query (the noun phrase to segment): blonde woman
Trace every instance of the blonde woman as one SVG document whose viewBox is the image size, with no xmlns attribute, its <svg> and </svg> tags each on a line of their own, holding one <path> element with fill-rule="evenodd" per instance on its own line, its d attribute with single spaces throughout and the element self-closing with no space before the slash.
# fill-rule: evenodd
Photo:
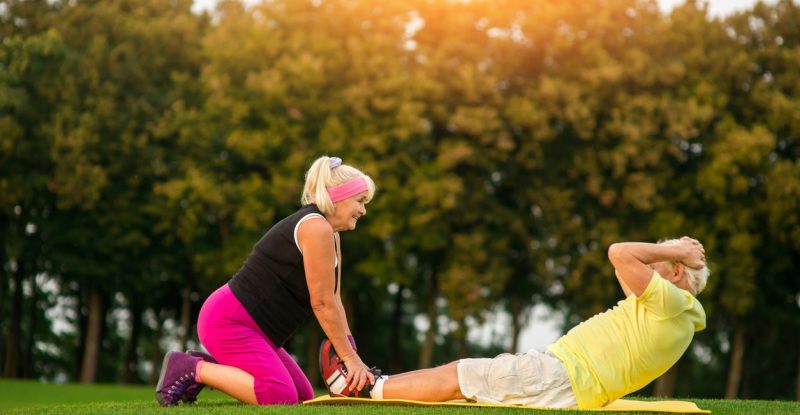
<svg viewBox="0 0 800 415">
<path fill-rule="evenodd" d="M 307 173 L 300 209 L 271 227 L 256 244 L 242 267 L 228 282 L 213 293 L 203 305 L 198 318 L 198 334 L 201 342 L 214 358 L 199 352 L 170 352 L 165 356 L 156 392 L 157 401 L 164 406 L 177 405 L 180 401 L 193 402 L 205 384 L 220 390 L 244 403 L 261 405 L 280 404 L 294 404 L 313 398 L 313 390 L 307 377 L 282 346 L 312 313 L 348 368 L 347 383 L 352 389 L 359 390 L 374 383 L 374 376 L 358 356 L 341 300 L 341 256 L 339 232 L 354 230 L 359 219 L 366 214 L 366 205 L 374 196 L 375 186 L 373 180 L 356 168 L 342 163 L 340 158 L 323 156 L 314 162 Z"/>
</svg>

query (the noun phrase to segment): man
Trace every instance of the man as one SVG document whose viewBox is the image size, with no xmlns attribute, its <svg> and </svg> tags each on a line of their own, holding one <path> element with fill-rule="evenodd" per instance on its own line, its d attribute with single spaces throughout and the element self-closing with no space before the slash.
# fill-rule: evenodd
<svg viewBox="0 0 800 415">
<path fill-rule="evenodd" d="M 709 274 L 702 244 L 688 237 L 656 244 L 629 242 L 612 244 L 607 253 L 626 297 L 614 307 L 576 326 L 541 353 L 534 350 L 515 355 L 502 354 L 492 359 L 463 359 L 443 366 L 379 378 L 367 391 L 373 399 L 403 399 L 434 402 L 462 399 L 474 402 L 516 404 L 540 407 L 589 409 L 601 407 L 643 387 L 664 373 L 675 364 L 688 347 L 695 332 L 705 329 L 705 312 L 695 297 L 705 286 Z M 339 379 L 347 376 L 346 367 L 339 362 L 332 347 L 323 343 L 320 359 L 323 374 L 332 396 L 348 396 L 356 390 Z"/>
</svg>

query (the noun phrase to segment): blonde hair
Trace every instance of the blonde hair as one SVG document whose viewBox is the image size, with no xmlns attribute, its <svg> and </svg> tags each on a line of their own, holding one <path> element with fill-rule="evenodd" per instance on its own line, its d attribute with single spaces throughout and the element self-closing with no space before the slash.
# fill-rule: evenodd
<svg viewBox="0 0 800 415">
<path fill-rule="evenodd" d="M 709 268 L 706 266 L 700 269 L 691 268 L 687 266 L 684 266 L 684 270 L 687 276 L 687 280 L 690 286 L 696 295 L 700 293 L 705 288 L 710 272 Z M 668 239 L 657 242 L 658 244 L 673 245 L 680 243 L 680 239 Z M 674 261 L 669 261 L 674 264 Z"/>
<path fill-rule="evenodd" d="M 329 188 L 347 182 L 360 176 L 365 179 L 368 187 L 367 204 L 373 197 L 376 189 L 373 180 L 368 176 L 356 168 L 342 163 L 340 158 L 323 156 L 313 162 L 305 176 L 305 183 L 301 200 L 302 205 L 306 205 L 315 203 L 321 212 L 326 215 L 332 214 L 334 210 L 334 206 L 327 190 Z"/>
</svg>

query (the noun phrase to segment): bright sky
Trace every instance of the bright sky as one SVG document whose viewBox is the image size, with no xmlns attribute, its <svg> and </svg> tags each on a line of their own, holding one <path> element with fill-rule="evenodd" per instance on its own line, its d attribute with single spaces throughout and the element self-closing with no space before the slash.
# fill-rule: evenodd
<svg viewBox="0 0 800 415">
<path fill-rule="evenodd" d="M 708 0 L 705 2 L 709 4 L 709 11 L 712 16 L 725 16 L 735 12 L 751 8 L 758 0 Z M 657 0 L 663 11 L 668 11 L 678 5 L 685 3 L 685 0 Z M 766 0 L 765 3 L 774 3 L 776 0 Z"/>
<path fill-rule="evenodd" d="M 714 16 L 725 16 L 735 12 L 750 8 L 758 1 L 756 0 L 705 0 L 709 5 L 710 14 Z M 210 9 L 216 4 L 217 0 L 195 0 L 193 8 L 196 11 Z M 668 12 L 677 5 L 683 4 L 686 0 L 658 0 L 662 10 Z M 258 0 L 245 0 L 246 3 L 256 3 Z M 774 3 L 776 0 L 766 0 L 765 3 Z"/>
</svg>

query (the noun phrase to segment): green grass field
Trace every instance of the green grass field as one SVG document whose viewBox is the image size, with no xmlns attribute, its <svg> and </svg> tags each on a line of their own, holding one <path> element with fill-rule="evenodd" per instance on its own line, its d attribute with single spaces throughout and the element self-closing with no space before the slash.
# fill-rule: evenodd
<svg viewBox="0 0 800 415">
<path fill-rule="evenodd" d="M 55 385 L 24 381 L 10 381 L 0 380 L 0 414 L 114 414 L 127 415 L 170 414 L 290 414 L 294 415 L 315 414 L 369 415 L 376 414 L 424 415 L 485 415 L 530 413 L 540 415 L 555 414 L 559 415 L 578 414 L 578 411 L 531 411 L 523 409 L 505 408 L 444 408 L 440 407 L 426 408 L 366 406 L 329 407 L 277 406 L 267 407 L 245 406 L 217 391 L 204 391 L 196 405 L 162 408 L 155 402 L 153 388 L 149 386 L 83 385 Z M 700 408 L 710 410 L 716 415 L 772 414 L 777 415 L 800 415 L 800 402 L 686 399 L 697 403 Z"/>
</svg>

